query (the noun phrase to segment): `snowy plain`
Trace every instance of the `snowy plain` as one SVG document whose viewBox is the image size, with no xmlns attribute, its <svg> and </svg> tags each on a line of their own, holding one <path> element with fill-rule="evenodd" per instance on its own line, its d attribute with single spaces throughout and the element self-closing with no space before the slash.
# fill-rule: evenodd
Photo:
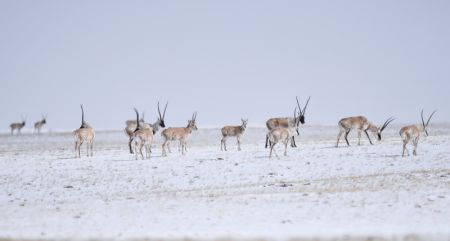
<svg viewBox="0 0 450 241">
<path fill-rule="evenodd" d="M 228 152 L 220 151 L 220 128 L 200 129 L 192 134 L 188 142 L 188 152 L 185 157 L 179 153 L 174 142 L 168 157 L 161 157 L 161 136 L 157 134 L 151 159 L 137 160 L 127 152 L 127 138 L 123 131 L 97 131 L 93 158 L 87 158 L 83 147 L 81 160 L 75 158 L 72 133 L 45 133 L 39 136 L 30 133 L 14 136 L 5 133 L 0 135 L 0 239 L 11 240 L 29 239 L 52 240 L 100 240 L 104 239 L 123 240 L 237 239 L 244 240 L 359 240 L 373 239 L 386 240 L 450 240 L 450 124 L 430 125 L 430 136 L 420 140 L 417 156 L 401 157 L 400 125 L 393 124 L 386 129 L 381 142 L 370 145 L 364 135 L 361 146 L 356 145 L 356 133 L 349 136 L 352 146 L 348 147 L 342 139 L 339 148 L 334 147 L 338 131 L 337 126 L 301 126 L 301 135 L 296 137 L 298 148 L 289 148 L 287 157 L 282 156 L 281 144 L 276 148 L 280 157 L 268 158 L 269 150 L 264 148 L 266 130 L 261 127 L 249 127 L 243 137 L 242 151 L 237 151 L 235 139 L 228 139 Z"/>
</svg>

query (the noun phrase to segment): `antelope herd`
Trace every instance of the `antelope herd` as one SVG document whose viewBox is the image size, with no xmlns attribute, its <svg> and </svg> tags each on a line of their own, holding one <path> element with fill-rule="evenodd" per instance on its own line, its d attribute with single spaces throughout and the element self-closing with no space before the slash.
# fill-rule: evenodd
<svg viewBox="0 0 450 241">
<path fill-rule="evenodd" d="M 267 130 L 265 148 L 270 147 L 269 157 L 272 157 L 272 153 L 278 156 L 274 148 L 277 143 L 281 142 L 284 146 L 284 154 L 286 157 L 289 142 L 292 147 L 297 147 L 295 140 L 295 134 L 300 135 L 299 128 L 300 124 L 305 124 L 305 112 L 310 100 L 309 96 L 304 107 L 302 108 L 296 96 L 296 104 L 293 117 L 285 117 L 271 118 L 266 121 Z M 144 112 L 140 119 L 138 110 L 134 108 L 136 119 L 126 121 L 125 133 L 128 137 L 128 146 L 130 154 L 134 154 L 137 160 L 140 155 L 144 160 L 143 147 L 146 153 L 145 158 L 150 158 L 152 152 L 151 148 L 155 135 L 160 128 L 165 128 L 165 116 L 168 103 L 166 103 L 163 113 L 161 113 L 159 101 L 157 106 L 158 114 L 158 119 L 153 123 L 146 123 L 144 119 Z M 383 131 L 390 123 L 394 121 L 394 118 L 388 118 L 382 126 L 377 126 L 371 122 L 364 116 L 354 116 L 341 119 L 338 123 L 339 131 L 335 147 L 338 148 L 340 140 L 343 134 L 348 147 L 350 145 L 348 137 L 351 130 L 356 130 L 358 134 L 358 145 L 361 145 L 361 135 L 363 131 L 372 146 L 373 144 L 368 132 L 370 131 L 378 141 L 381 141 Z M 179 141 L 179 150 L 183 156 L 186 154 L 188 136 L 194 131 L 198 129 L 196 123 L 197 114 L 195 111 L 185 127 L 170 127 L 165 129 L 160 133 L 163 140 L 162 149 L 162 156 L 167 156 L 167 151 L 171 153 L 170 144 L 171 141 Z M 406 145 L 411 141 L 414 147 L 413 151 L 413 155 L 417 155 L 417 147 L 421 132 L 428 136 L 427 129 L 431 119 L 437 111 L 433 111 L 425 122 L 422 109 L 421 114 L 421 125 L 410 125 L 402 127 L 399 133 L 402 139 L 403 145 L 402 156 L 409 155 Z M 93 144 L 95 136 L 95 130 L 84 120 L 84 109 L 80 104 L 82 117 L 81 122 L 81 126 L 73 132 L 75 140 L 75 149 L 76 157 L 81 158 L 81 145 L 86 142 L 87 152 L 87 156 L 93 156 Z M 227 147 L 226 142 L 229 137 L 236 137 L 237 141 L 237 150 L 241 151 L 241 138 L 247 127 L 248 119 L 241 119 L 241 125 L 233 125 L 225 126 L 220 129 L 222 136 L 220 147 L 221 151 L 227 151 Z M 12 136 L 17 129 L 17 134 L 21 134 L 21 130 L 26 124 L 26 118 L 22 117 L 22 121 L 10 124 L 11 134 Z M 43 126 L 47 123 L 47 115 L 42 115 L 42 119 L 38 121 L 34 124 L 34 132 L 39 135 Z"/>
</svg>

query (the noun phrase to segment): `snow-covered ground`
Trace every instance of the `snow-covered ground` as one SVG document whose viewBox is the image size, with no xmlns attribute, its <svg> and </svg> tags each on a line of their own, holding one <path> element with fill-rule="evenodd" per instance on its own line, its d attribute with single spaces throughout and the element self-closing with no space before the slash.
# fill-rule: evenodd
<svg viewBox="0 0 450 241">
<path fill-rule="evenodd" d="M 0 239 L 184 239 L 263 239 L 280 240 L 312 238 L 349 240 L 353 238 L 407 239 L 450 240 L 450 124 L 430 125 L 430 136 L 419 141 L 418 156 L 401 157 L 401 142 L 398 132 L 400 126 L 392 125 L 387 128 L 383 141 L 371 146 L 363 135 L 361 147 L 356 145 L 356 134 L 350 135 L 351 147 L 347 147 L 344 140 L 339 148 L 334 147 L 338 130 L 336 126 L 303 126 L 297 141 L 298 148 L 289 148 L 287 157 L 282 156 L 282 147 L 278 146 L 279 158 L 268 159 L 268 149 L 264 149 L 265 128 L 248 128 L 243 138 L 242 151 L 238 152 L 234 138 L 228 141 L 228 152 L 220 151 L 220 129 L 200 129 L 190 136 L 187 156 L 181 156 L 174 142 L 168 157 L 161 157 L 161 139 L 158 132 L 151 160 L 136 160 L 127 152 L 127 138 L 122 131 L 97 132 L 93 158 L 74 159 L 74 143 L 71 133 L 54 133 L 37 136 L 28 133 L 18 136 L 0 135 Z"/>
</svg>

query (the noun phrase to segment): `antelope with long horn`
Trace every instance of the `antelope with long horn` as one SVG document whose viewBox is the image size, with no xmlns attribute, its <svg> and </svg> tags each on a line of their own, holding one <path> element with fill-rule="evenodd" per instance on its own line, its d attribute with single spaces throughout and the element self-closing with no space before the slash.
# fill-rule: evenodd
<svg viewBox="0 0 450 241">
<path fill-rule="evenodd" d="M 383 125 L 379 127 L 369 122 L 367 118 L 363 116 L 356 116 L 352 117 L 342 118 L 338 123 L 340 131 L 337 140 L 336 147 L 338 147 L 339 141 L 342 135 L 345 134 L 345 139 L 349 147 L 350 145 L 347 137 L 349 133 L 352 129 L 356 129 L 358 132 L 358 145 L 360 145 L 361 136 L 361 132 L 365 133 L 371 145 L 373 144 L 369 136 L 368 131 L 371 131 L 376 138 L 381 142 L 381 134 L 386 127 L 394 120 L 392 117 L 387 119 Z"/>
<path fill-rule="evenodd" d="M 266 125 L 269 131 L 270 133 L 270 131 L 279 127 L 290 128 L 296 127 L 297 131 L 298 136 L 299 135 L 298 128 L 299 124 L 305 124 L 305 111 L 310 99 L 310 96 L 308 99 L 304 107 L 302 109 L 299 103 L 298 99 L 296 96 L 297 106 L 299 110 L 299 114 L 297 117 L 296 110 L 294 110 L 294 117 L 272 118 L 266 121 Z M 294 135 L 292 135 L 291 140 L 291 146 L 293 147 L 297 147 L 295 141 Z M 266 137 L 266 141 L 265 148 L 267 148 L 269 144 L 268 142 L 269 140 L 267 135 Z"/>
<path fill-rule="evenodd" d="M 235 136 L 237 139 L 238 147 L 238 151 L 242 150 L 241 149 L 240 144 L 241 144 L 240 139 L 245 130 L 247 125 L 248 119 L 241 119 L 242 123 L 240 126 L 224 126 L 221 130 L 222 135 L 223 137 L 221 141 L 221 150 L 223 150 L 222 147 L 224 147 L 224 150 L 227 151 L 226 142 L 227 138 L 230 137 Z"/>
<path fill-rule="evenodd" d="M 150 149 L 153 139 L 154 134 L 152 129 L 147 126 L 142 126 L 139 120 L 139 114 L 136 108 L 134 108 L 134 109 L 136 113 L 136 120 L 137 126 L 132 135 L 130 139 L 130 150 L 132 150 L 131 145 L 131 143 L 134 143 L 136 156 L 136 161 L 138 158 L 138 152 L 139 152 L 143 160 L 144 158 L 142 148 L 145 147 L 146 153 L 146 158 L 150 158 L 151 149 Z"/>
<path fill-rule="evenodd" d="M 145 123 L 143 118 L 139 119 L 140 124 L 141 128 L 147 128 L 152 130 L 154 136 L 157 133 L 160 128 L 165 128 L 165 122 L 164 120 L 168 102 L 166 104 L 164 109 L 163 114 L 161 114 L 159 102 L 157 106 L 159 118 L 152 124 Z M 130 153 L 133 154 L 133 150 L 131 146 L 131 139 L 137 127 L 137 120 L 128 120 L 127 123 L 127 127 L 125 128 L 125 132 L 129 137 L 129 145 Z M 150 146 L 150 153 L 151 151 L 151 144 Z"/>
<path fill-rule="evenodd" d="M 84 116 L 84 110 L 82 105 L 79 106 L 81 106 L 82 116 L 82 122 L 80 128 L 76 129 L 73 133 L 74 133 L 75 141 L 75 145 L 76 157 L 81 158 L 81 152 L 80 154 L 81 145 L 85 142 L 86 142 L 87 148 L 87 156 L 93 156 L 93 143 L 95 136 L 95 132 L 93 128 L 85 121 Z"/>
<path fill-rule="evenodd" d="M 170 153 L 170 141 L 176 140 L 179 140 L 181 148 L 182 155 L 184 155 L 187 150 L 187 140 L 188 136 L 193 130 L 197 130 L 196 121 L 197 113 L 195 112 L 192 116 L 191 120 L 188 120 L 188 125 L 185 127 L 171 127 L 164 130 L 161 134 L 164 139 L 164 141 L 162 145 L 162 156 L 167 156 L 166 147 Z"/>
<path fill-rule="evenodd" d="M 19 134 L 21 133 L 21 129 L 26 125 L 26 117 L 21 116 L 22 122 L 16 123 L 14 123 L 10 124 L 11 131 L 11 135 L 13 135 L 15 129 L 16 130 L 17 128 L 17 133 Z"/>
<path fill-rule="evenodd" d="M 45 115 L 46 116 L 42 115 L 42 119 L 41 120 L 36 122 L 34 125 L 34 131 L 37 132 L 38 136 L 40 133 L 42 128 L 46 123 L 47 114 Z"/>
<path fill-rule="evenodd" d="M 411 139 L 414 147 L 413 154 L 413 155 L 417 155 L 417 147 L 421 132 L 424 132 L 427 137 L 428 135 L 428 131 L 427 129 L 430 121 L 432 117 L 436 112 L 434 110 L 425 123 L 423 115 L 423 109 L 421 112 L 421 119 L 422 121 L 421 126 L 415 125 L 409 125 L 401 128 L 399 133 L 403 141 L 403 149 L 402 156 L 406 155 L 405 154 L 405 150 L 409 156 L 409 153 L 406 147 L 406 146 Z"/>
</svg>

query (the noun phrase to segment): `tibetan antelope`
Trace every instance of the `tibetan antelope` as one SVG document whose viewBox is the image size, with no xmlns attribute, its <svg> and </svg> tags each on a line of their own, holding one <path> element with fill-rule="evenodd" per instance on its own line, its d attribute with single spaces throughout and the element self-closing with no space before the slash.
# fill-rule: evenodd
<svg viewBox="0 0 450 241">
<path fill-rule="evenodd" d="M 10 124 L 11 131 L 11 135 L 13 135 L 15 129 L 16 130 L 17 128 L 17 133 L 19 134 L 21 133 L 21 129 L 26 125 L 26 116 L 25 118 L 21 117 L 22 121 L 23 122 L 18 123 L 14 123 Z"/>
<path fill-rule="evenodd" d="M 224 150 L 227 151 L 226 145 L 226 141 L 228 137 L 232 136 L 236 136 L 238 145 L 238 151 L 242 150 L 241 149 L 240 144 L 240 138 L 244 132 L 246 128 L 248 120 L 249 119 L 241 119 L 242 123 L 240 126 L 224 126 L 221 130 L 222 135 L 223 137 L 221 141 L 221 150 L 223 150 L 222 147 L 224 147 Z"/>
<path fill-rule="evenodd" d="M 170 149 L 169 144 L 170 146 L 170 141 L 175 140 L 179 140 L 181 148 L 182 155 L 184 155 L 187 150 L 187 138 L 190 133 L 194 130 L 197 130 L 196 121 L 197 113 L 195 112 L 192 116 L 191 120 L 188 120 L 188 125 L 185 127 L 171 127 L 164 130 L 161 134 L 164 139 L 164 141 L 162 145 L 162 156 L 167 156 L 166 147 L 170 153 Z"/>
<path fill-rule="evenodd" d="M 269 158 L 273 157 L 272 156 L 272 152 L 275 152 L 275 156 L 279 157 L 274 149 L 274 147 L 277 143 L 281 141 L 284 145 L 285 149 L 284 150 L 284 156 L 287 156 L 287 146 L 289 141 L 294 134 L 293 132 L 294 132 L 293 128 L 277 127 L 279 128 L 272 129 L 267 135 L 268 140 L 269 138 L 270 147 L 270 151 Z"/>
<path fill-rule="evenodd" d="M 413 155 L 417 155 L 417 147 L 421 132 L 424 132 L 427 137 L 428 133 L 427 129 L 430 121 L 432 117 L 435 113 L 437 111 L 433 111 L 431 115 L 429 117 L 426 123 L 425 123 L 423 115 L 423 109 L 421 112 L 422 125 L 421 126 L 415 125 L 411 125 L 403 127 L 401 129 L 399 133 L 403 141 L 403 149 L 402 156 L 406 155 L 405 154 L 405 150 L 409 156 L 409 153 L 406 147 L 406 146 L 411 139 L 414 147 L 413 154 Z"/>
<path fill-rule="evenodd" d="M 165 124 L 164 120 L 168 102 L 166 103 L 163 114 L 161 114 L 159 102 L 157 106 L 159 118 L 152 124 L 145 123 L 144 118 L 139 119 L 140 124 L 142 129 L 143 128 L 148 128 L 152 130 L 153 134 L 153 135 L 157 133 L 160 128 L 165 128 Z M 137 127 L 137 120 L 128 120 L 126 123 L 125 133 L 128 135 L 129 139 L 129 149 L 131 154 L 134 154 L 133 150 L 131 146 L 131 139 Z M 150 153 L 151 151 L 151 144 L 150 146 Z"/>
<path fill-rule="evenodd" d="M 73 132 L 74 133 L 75 141 L 75 145 L 76 157 L 81 158 L 80 152 L 81 146 L 84 142 L 86 142 L 87 148 L 87 156 L 93 156 L 93 141 L 95 137 L 95 132 L 93 128 L 84 120 L 84 110 L 82 105 L 79 106 L 81 106 L 82 116 L 82 123 L 80 127 Z"/>
<path fill-rule="evenodd" d="M 34 131 L 38 133 L 36 134 L 40 134 L 42 128 L 46 123 L 47 113 L 44 117 L 44 115 L 42 115 L 42 120 L 38 121 L 34 124 Z"/>
<path fill-rule="evenodd" d="M 136 120 L 137 126 L 132 135 L 130 139 L 130 151 L 131 149 L 131 144 L 134 143 L 136 156 L 136 161 L 138 158 L 138 151 L 141 155 L 142 159 L 144 159 L 142 148 L 145 147 L 146 153 L 146 158 L 150 158 L 151 149 L 150 149 L 153 139 L 154 134 L 152 129 L 147 126 L 142 126 L 139 120 L 139 114 L 136 108 L 134 108 L 134 109 L 136 113 Z"/>
<path fill-rule="evenodd" d="M 269 131 L 269 132 L 274 129 L 279 127 L 283 127 L 288 128 L 297 127 L 297 133 L 299 136 L 298 128 L 299 124 L 305 124 L 305 111 L 310 99 L 310 96 L 308 99 L 303 109 L 301 108 L 297 97 L 296 96 L 297 106 L 299 110 L 299 114 L 297 117 L 296 113 L 296 109 L 294 112 L 294 117 L 274 118 L 272 118 L 266 121 L 266 125 Z M 297 147 L 295 141 L 294 135 L 292 135 L 291 144 L 292 147 Z M 265 148 L 267 148 L 269 143 L 268 142 L 269 140 L 267 135 L 266 137 L 266 141 Z"/>
<path fill-rule="evenodd" d="M 376 126 L 370 122 L 369 122 L 367 118 L 363 116 L 356 116 L 352 117 L 342 118 L 338 123 L 340 130 L 337 139 L 336 147 L 338 147 L 339 141 L 342 135 L 345 134 L 345 139 L 348 146 L 350 146 L 349 142 L 347 138 L 349 133 L 352 129 L 356 129 L 358 132 L 358 145 L 360 145 L 361 136 L 361 132 L 364 132 L 369 140 L 370 144 L 374 145 L 373 144 L 369 136 L 368 131 L 371 131 L 376 138 L 381 142 L 381 132 L 395 119 L 391 118 L 387 119 L 383 125 L 379 127 Z"/>
</svg>

